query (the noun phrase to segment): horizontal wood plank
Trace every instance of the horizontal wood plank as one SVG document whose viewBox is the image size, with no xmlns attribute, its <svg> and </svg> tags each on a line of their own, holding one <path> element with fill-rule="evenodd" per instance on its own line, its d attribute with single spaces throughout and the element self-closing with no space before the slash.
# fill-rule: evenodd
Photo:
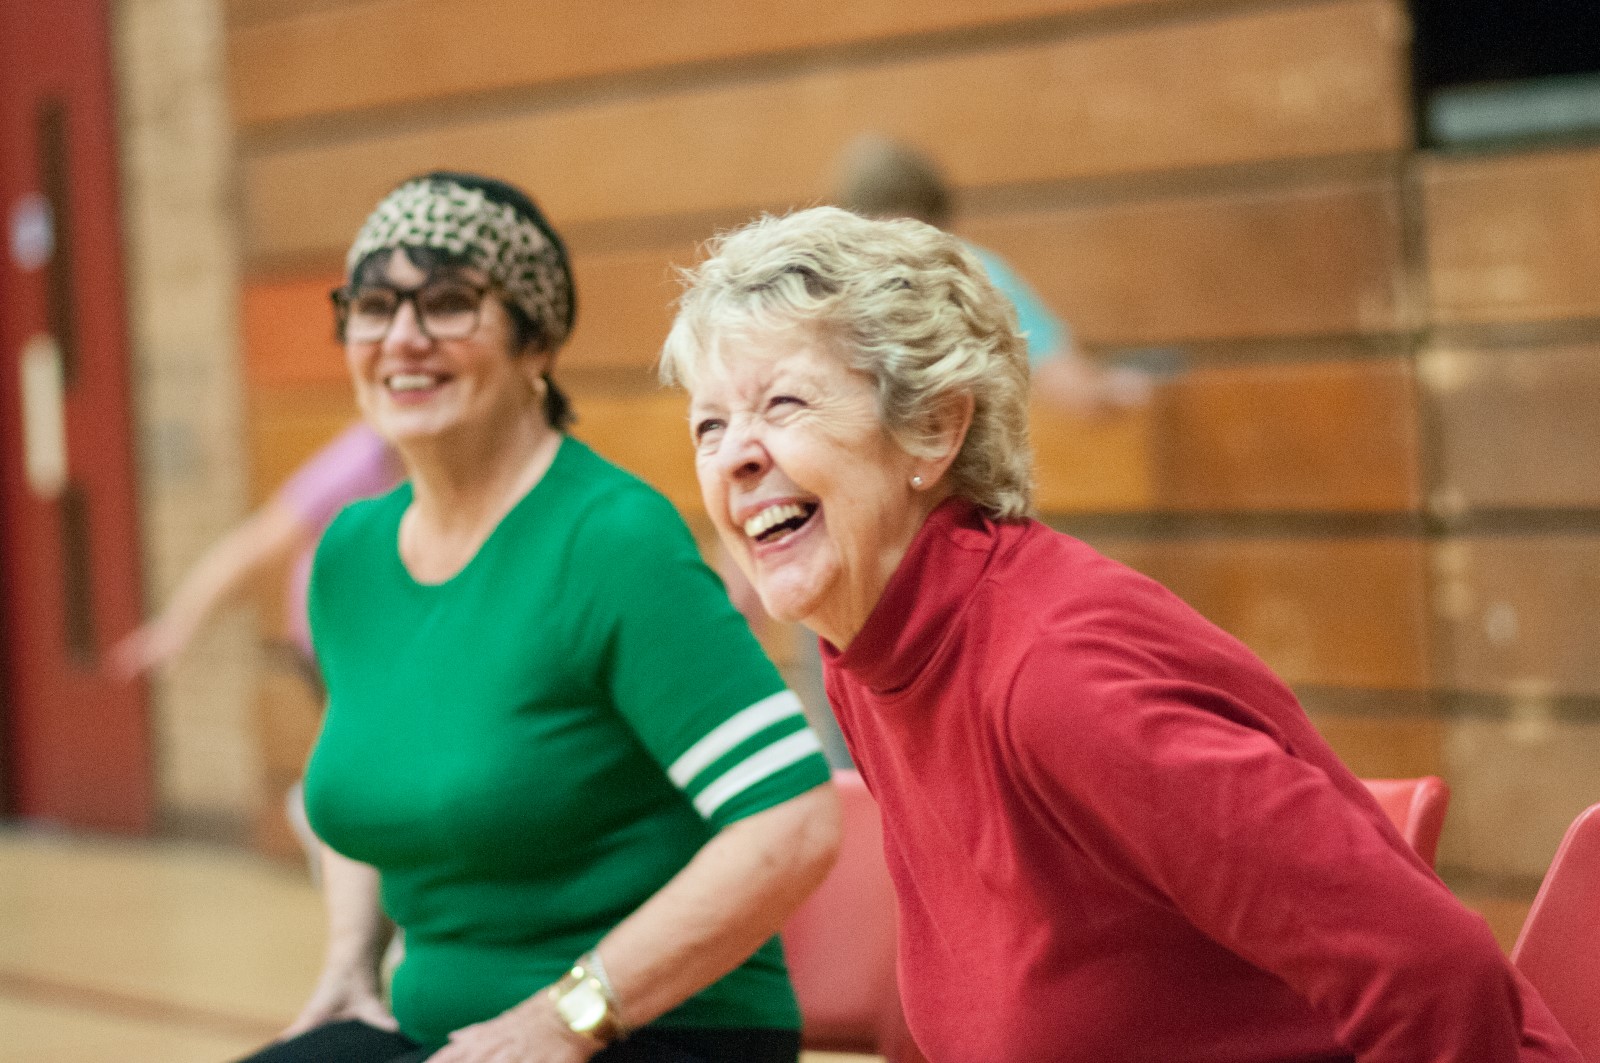
<svg viewBox="0 0 1600 1063">
<path fill-rule="evenodd" d="M 1398 180 L 1369 180 L 1320 186 L 1267 189 L 971 219 L 962 229 L 976 241 L 1001 253 L 1071 325 L 1080 342 L 1093 345 L 1134 346 L 1182 342 L 1395 332 L 1405 327 L 1409 317 Z"/>
<path fill-rule="evenodd" d="M 1268 160 L 1401 150 L 1410 137 L 1403 69 L 1404 20 L 1390 0 L 1341 0 L 951 56 L 822 68 L 748 83 L 684 89 L 499 115 L 412 131 L 258 151 L 243 161 L 247 251 L 255 262 L 334 257 L 343 250 L 374 203 L 403 177 L 438 166 L 494 173 L 532 189 L 559 227 L 648 217 L 726 215 L 807 203 L 824 194 L 838 150 L 857 132 L 874 128 L 922 145 L 941 157 L 957 187 L 1100 177 Z"/>
<path fill-rule="evenodd" d="M 1035 464 L 1035 506 L 1040 512 L 1052 515 L 1141 512 L 1151 508 L 1155 500 L 1151 453 L 1154 425 L 1150 407 L 1097 417 L 1084 417 L 1063 411 L 1037 399 L 1030 407 L 1030 432 Z"/>
<path fill-rule="evenodd" d="M 234 31 L 249 24 L 298 19 L 312 13 L 323 12 L 342 7 L 351 7 L 363 4 L 367 0 L 224 0 L 222 5 L 229 30 Z"/>
<path fill-rule="evenodd" d="M 247 438 L 251 469 L 251 496 L 256 503 L 265 500 L 308 459 L 359 416 L 348 383 L 339 382 L 290 388 L 258 389 L 251 393 Z"/>
<path fill-rule="evenodd" d="M 578 293 L 578 324 L 568 345 L 562 350 L 558 365 L 581 369 L 647 368 L 655 365 L 675 313 L 675 302 L 682 289 L 674 274 L 674 266 L 693 266 L 698 259 L 695 246 L 650 247 L 610 252 L 574 252 L 573 267 Z"/>
<path fill-rule="evenodd" d="M 1413 512 L 1421 506 L 1419 442 L 1410 369 L 1401 359 L 1268 363 L 1200 367 L 1159 387 L 1153 419 L 1158 427 L 1152 456 L 1158 508 L 1179 512 L 1290 511 L 1360 513 Z"/>
<path fill-rule="evenodd" d="M 1373 689 L 1420 689 L 1430 685 L 1426 587 L 1427 553 L 1422 540 L 1399 537 L 1311 539 L 1227 538 L 1185 540 L 1109 541 L 1095 545 L 1163 583 L 1207 617 L 1243 641 L 1285 680 L 1294 684 Z"/>
<path fill-rule="evenodd" d="M 624 395 L 578 392 L 572 397 L 579 417 L 571 432 L 607 459 L 637 475 L 663 493 L 683 513 L 692 517 L 703 512 L 688 429 L 687 398 L 679 391 L 658 391 L 635 395 Z"/>
<path fill-rule="evenodd" d="M 1529 717 L 1513 721 L 1470 717 L 1451 721 L 1446 740 L 1446 776 L 1453 790 L 1440 851 L 1439 866 L 1465 869 L 1487 877 L 1536 883 L 1544 874 L 1571 820 L 1594 802 L 1600 779 L 1600 724 Z"/>
<path fill-rule="evenodd" d="M 1463 691 L 1510 695 L 1531 714 L 1550 709 L 1547 699 L 1562 695 L 1600 695 L 1600 540 L 1600 536 L 1527 534 L 1498 536 L 1460 536 L 1440 543 L 1435 550 L 1435 602 L 1439 626 L 1438 638 L 1445 666 L 1442 685 Z"/>
<path fill-rule="evenodd" d="M 998 0 L 980 5 L 964 0 L 804 0 L 782 4 L 749 3 L 745 0 L 688 0 L 654 12 L 628 0 L 405 0 L 355 5 L 324 0 L 274 1 L 285 13 L 269 20 L 261 17 L 262 0 L 231 0 L 235 22 L 229 37 L 229 80 L 238 124 L 247 128 L 271 123 L 680 66 L 795 52 L 999 25 L 1025 19 L 1134 6 L 1172 7 L 1184 0 Z"/>
<path fill-rule="evenodd" d="M 1509 350 L 1434 349 L 1422 355 L 1420 377 L 1432 405 L 1439 435 L 1437 507 L 1445 513 L 1487 509 L 1600 509 L 1600 344 Z"/>
<path fill-rule="evenodd" d="M 1310 716 L 1318 730 L 1348 767 L 1362 778 L 1407 778 L 1445 774 L 1444 743 L 1447 725 L 1442 719 L 1423 717 L 1385 717 L 1312 711 Z"/>
<path fill-rule="evenodd" d="M 251 390 L 268 390 L 323 385 L 349 386 L 342 348 L 334 337 L 334 320 L 328 292 L 343 280 L 340 274 L 332 272 L 282 276 L 262 276 L 247 279 L 242 291 L 241 312 L 246 379 Z"/>
<path fill-rule="evenodd" d="M 1435 322 L 1442 324 L 1518 323 L 1600 316 L 1600 194 L 1600 149 L 1474 158 L 1437 158 L 1422 166 L 1429 277 Z"/>
</svg>

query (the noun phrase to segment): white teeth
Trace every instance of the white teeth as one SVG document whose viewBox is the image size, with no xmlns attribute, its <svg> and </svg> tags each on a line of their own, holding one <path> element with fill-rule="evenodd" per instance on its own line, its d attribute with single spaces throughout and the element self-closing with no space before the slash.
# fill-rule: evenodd
<svg viewBox="0 0 1600 1063">
<path fill-rule="evenodd" d="M 743 529 L 749 538 L 758 538 L 775 526 L 788 520 L 806 517 L 809 511 L 808 507 L 793 503 L 786 503 L 772 506 L 762 510 L 744 522 Z"/>
<path fill-rule="evenodd" d="M 387 383 L 390 390 L 395 391 L 410 391 L 427 389 L 439 384 L 439 378 L 430 374 L 396 374 L 389 377 Z"/>
</svg>

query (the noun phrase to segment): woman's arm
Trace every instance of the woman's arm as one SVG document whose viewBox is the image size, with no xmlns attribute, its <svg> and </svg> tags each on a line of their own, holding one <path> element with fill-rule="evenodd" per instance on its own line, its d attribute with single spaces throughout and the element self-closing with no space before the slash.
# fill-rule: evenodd
<svg viewBox="0 0 1600 1063">
<path fill-rule="evenodd" d="M 833 864 L 840 838 L 840 811 L 832 784 L 826 784 L 721 829 L 677 875 L 601 941 L 597 949 L 616 992 L 621 1021 L 631 1029 L 652 1021 L 734 969 L 777 932 L 799 904 L 819 885 Z M 573 1034 L 557 1015 L 549 995 L 543 991 L 495 1019 L 456 1032 L 448 1046 L 430 1059 L 435 1063 L 477 1063 L 504 1058 L 522 1063 L 565 1063 L 587 1059 L 599 1047 Z"/>
<path fill-rule="evenodd" d="M 1057 659 L 1099 662 L 1064 679 L 1059 668 L 1024 666 L 1008 707 L 1010 739 L 1021 770 L 1067 832 L 1112 874 L 1168 902 L 1205 935 L 1285 983 L 1324 1019 L 1341 1045 L 1362 1063 L 1403 1063 L 1424 1058 L 1442 1063 L 1514 1063 L 1519 1057 L 1522 1006 L 1516 980 L 1483 920 L 1463 907 L 1358 794 L 1346 792 L 1307 755 L 1296 755 L 1268 718 L 1226 691 L 1188 680 L 1148 678 L 1116 664 L 1114 653 L 1084 640 L 1057 654 Z M 1065 720 L 1060 693 L 1064 687 L 1097 712 Z"/>
<path fill-rule="evenodd" d="M 632 1028 L 651 1021 L 734 969 L 780 930 L 794 910 L 818 887 L 833 865 L 840 839 L 840 810 L 833 784 L 827 784 L 730 825 L 709 842 L 682 872 L 601 941 L 598 950 L 616 988 L 624 1023 Z"/>
<path fill-rule="evenodd" d="M 166 663 L 188 646 L 201 626 L 217 609 L 237 598 L 241 592 L 270 568 L 283 563 L 310 544 L 315 529 L 306 523 L 295 509 L 276 498 L 260 508 L 211 547 L 184 576 L 162 612 L 118 642 L 111 652 L 112 667 L 120 677 L 129 678 Z"/>
<path fill-rule="evenodd" d="M 398 1025 L 384 1003 L 379 966 L 394 929 L 379 906 L 379 875 L 373 867 L 349 859 L 323 845 L 321 862 L 324 900 L 327 918 L 327 939 L 322 973 L 310 999 L 282 1036 L 289 1037 L 339 1019 L 357 1019 L 380 1028 L 394 1030 Z"/>
</svg>

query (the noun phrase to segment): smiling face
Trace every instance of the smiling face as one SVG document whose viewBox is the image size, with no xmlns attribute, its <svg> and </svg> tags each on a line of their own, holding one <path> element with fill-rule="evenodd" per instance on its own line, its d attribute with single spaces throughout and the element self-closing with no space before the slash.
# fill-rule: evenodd
<svg viewBox="0 0 1600 1063">
<path fill-rule="evenodd" d="M 503 303 L 493 292 L 483 298 L 477 328 L 461 338 L 442 340 L 429 337 L 420 326 L 414 299 L 401 302 L 386 334 L 379 340 L 345 342 L 346 358 L 357 401 L 368 423 L 383 437 L 400 448 L 471 432 L 492 434 L 526 416 L 534 403 L 536 381 L 547 359 L 537 355 L 514 353 L 514 325 Z M 484 273 L 466 266 L 425 273 L 398 249 L 383 263 L 381 282 L 405 293 L 445 275 L 482 288 L 488 283 Z"/>
<path fill-rule="evenodd" d="M 861 628 L 916 533 L 939 498 L 939 491 L 911 487 L 914 474 L 933 482 L 932 470 L 897 444 L 880 420 L 872 378 L 850 367 L 804 328 L 778 332 L 744 331 L 719 335 L 723 358 L 704 358 L 691 383 L 690 425 L 703 500 L 722 540 L 755 588 L 768 612 L 781 620 L 801 622 L 842 649 Z"/>
</svg>

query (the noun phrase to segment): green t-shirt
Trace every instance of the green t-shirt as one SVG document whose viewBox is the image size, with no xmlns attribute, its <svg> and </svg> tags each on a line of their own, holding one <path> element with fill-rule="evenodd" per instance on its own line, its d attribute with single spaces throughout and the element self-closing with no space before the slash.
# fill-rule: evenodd
<svg viewBox="0 0 1600 1063">
<path fill-rule="evenodd" d="M 568 437 L 544 477 L 508 514 L 462 571 L 441 585 L 419 585 L 398 558 L 398 524 L 412 497 L 409 485 L 345 509 L 326 532 L 317 552 L 309 601 L 314 641 L 330 694 L 329 709 L 305 778 L 307 808 L 316 833 L 339 852 L 380 869 L 384 909 L 406 933 L 406 954 L 393 982 L 393 1008 L 406 1034 L 426 1044 L 440 1044 L 454 1029 L 493 1017 L 559 978 L 572 961 L 660 888 L 723 826 L 802 793 L 829 778 L 816 737 L 669 503 L 650 488 Z M 658 1021 L 675 1026 L 797 1028 L 798 1013 L 775 938 L 738 969 Z"/>
</svg>

